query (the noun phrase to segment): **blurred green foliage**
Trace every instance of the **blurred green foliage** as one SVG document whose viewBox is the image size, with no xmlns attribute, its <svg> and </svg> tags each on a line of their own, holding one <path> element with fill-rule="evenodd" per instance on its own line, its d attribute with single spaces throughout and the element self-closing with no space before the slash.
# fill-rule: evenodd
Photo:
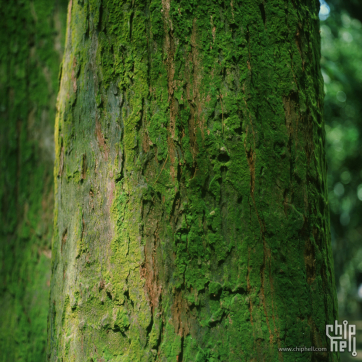
<svg viewBox="0 0 362 362">
<path fill-rule="evenodd" d="M 352 0 L 343 2 L 336 0 L 328 2 L 330 9 L 329 17 L 325 10 L 321 17 L 322 57 L 321 62 L 326 94 L 325 101 L 326 145 L 328 168 L 329 197 L 331 216 L 332 245 L 334 254 L 336 281 L 338 293 L 340 315 L 349 316 L 361 317 L 360 303 L 362 299 L 358 295 L 358 288 L 362 281 L 362 170 L 362 149 L 361 145 L 362 129 L 362 100 L 362 22 L 356 18 L 362 19 L 362 4 Z M 325 3 L 321 1 L 321 13 Z M 347 13 L 353 9 L 353 13 Z"/>
<path fill-rule="evenodd" d="M 40 362 L 46 360 L 47 323 L 49 299 L 51 259 L 51 245 L 53 217 L 53 174 L 54 152 L 53 139 L 56 100 L 59 84 L 58 77 L 64 42 L 67 4 L 67 0 L 0 0 L 0 198 L 0 362 Z"/>
</svg>

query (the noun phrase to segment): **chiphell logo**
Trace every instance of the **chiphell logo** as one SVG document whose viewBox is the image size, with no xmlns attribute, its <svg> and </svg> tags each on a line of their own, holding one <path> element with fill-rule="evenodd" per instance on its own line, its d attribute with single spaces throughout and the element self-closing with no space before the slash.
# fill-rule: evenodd
<svg viewBox="0 0 362 362">
<path fill-rule="evenodd" d="M 348 325 L 348 321 L 344 320 L 343 325 L 338 324 L 338 321 L 335 321 L 334 325 L 326 325 L 326 334 L 330 341 L 330 352 L 345 352 L 348 346 L 348 352 L 351 352 L 352 356 L 355 357 L 357 356 L 356 347 L 356 325 Z M 333 333 L 334 335 L 329 334 Z"/>
</svg>

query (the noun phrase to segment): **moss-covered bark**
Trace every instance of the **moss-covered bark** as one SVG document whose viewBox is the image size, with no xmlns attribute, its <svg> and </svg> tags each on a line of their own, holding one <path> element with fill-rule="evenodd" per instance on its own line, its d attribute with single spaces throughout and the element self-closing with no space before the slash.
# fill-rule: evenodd
<svg viewBox="0 0 362 362">
<path fill-rule="evenodd" d="M 12 362 L 17 361 L 38 362 L 46 360 L 47 321 L 50 280 L 51 252 L 50 253 L 53 219 L 53 179 L 52 174 L 54 158 L 53 139 L 56 97 L 58 89 L 58 77 L 64 39 L 61 35 L 65 31 L 66 5 L 60 2 L 45 0 L 0 0 L 1 21 L 0 26 L 0 362 Z"/>
<path fill-rule="evenodd" d="M 325 172 L 322 80 L 319 66 L 320 44 L 317 0 L 228 1 L 184 0 L 121 1 L 117 0 L 74 0 L 69 3 L 67 33 L 56 124 L 55 215 L 48 348 L 49 361 L 266 361 L 335 361 L 338 357 L 329 353 L 299 354 L 278 352 L 278 348 L 301 346 L 327 347 L 325 324 L 333 321 L 337 313 L 330 244 Z"/>
</svg>

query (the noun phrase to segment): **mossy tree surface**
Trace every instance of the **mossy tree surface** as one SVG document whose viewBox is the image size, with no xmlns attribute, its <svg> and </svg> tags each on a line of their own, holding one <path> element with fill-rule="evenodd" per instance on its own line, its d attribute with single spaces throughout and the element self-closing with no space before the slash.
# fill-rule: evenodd
<svg viewBox="0 0 362 362">
<path fill-rule="evenodd" d="M 1 23 L 0 28 L 0 233 L 0 362 L 12 362 L 17 361 L 38 362 L 46 360 L 47 320 L 50 283 L 51 254 L 50 250 L 53 221 L 53 173 L 54 151 L 53 140 L 56 98 L 58 90 L 58 77 L 62 54 L 62 28 L 65 32 L 66 5 L 60 2 L 45 0 L 0 0 Z"/>
<path fill-rule="evenodd" d="M 288 0 L 257 1 L 163 0 L 142 1 L 98 0 L 74 0 L 69 3 L 67 32 L 56 123 L 55 212 L 48 350 L 50 361 L 257 361 L 337 361 L 337 356 L 328 352 L 296 354 L 278 352 L 278 348 L 301 346 L 328 347 L 324 324 L 333 322 L 337 313 L 330 245 L 328 205 L 326 195 L 323 108 L 323 86 L 320 70 L 319 4 L 317 0 L 296 1 Z"/>
</svg>

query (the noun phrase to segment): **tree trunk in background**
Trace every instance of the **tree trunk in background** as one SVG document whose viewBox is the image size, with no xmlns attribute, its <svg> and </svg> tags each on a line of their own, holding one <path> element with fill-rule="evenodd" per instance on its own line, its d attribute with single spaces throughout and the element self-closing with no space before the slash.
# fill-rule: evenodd
<svg viewBox="0 0 362 362">
<path fill-rule="evenodd" d="M 177 0 L 127 1 L 74 0 L 69 3 L 67 32 L 56 123 L 55 211 L 48 349 L 48 359 L 52 361 L 295 361 L 296 354 L 278 352 L 278 348 L 302 346 L 329 347 L 325 334 L 325 324 L 334 322 L 337 312 L 330 241 L 324 153 L 323 86 L 319 65 L 320 47 L 318 1 L 243 1 Z M 305 361 L 337 361 L 337 356 L 328 352 L 302 354 Z"/>
<path fill-rule="evenodd" d="M 54 158 L 53 134 L 54 126 L 56 96 L 58 89 L 58 76 L 63 46 L 66 16 L 66 7 L 59 2 L 44 0 L 5 1 L 0 0 L 1 23 L 0 28 L 0 221 L 0 362 L 25 361 L 38 362 L 46 360 L 46 343 L 48 304 L 50 282 L 51 254 L 50 250 L 53 219 L 53 183 L 52 174 Z"/>
</svg>

